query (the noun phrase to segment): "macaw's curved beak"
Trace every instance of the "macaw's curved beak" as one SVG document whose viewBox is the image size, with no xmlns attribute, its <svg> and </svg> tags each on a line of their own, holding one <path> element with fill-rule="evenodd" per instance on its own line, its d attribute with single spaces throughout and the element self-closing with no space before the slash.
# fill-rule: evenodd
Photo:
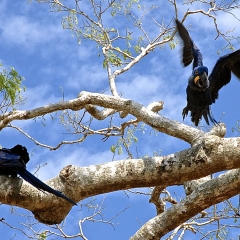
<svg viewBox="0 0 240 240">
<path fill-rule="evenodd" d="M 201 75 L 197 75 L 194 79 L 195 84 L 199 87 L 201 88 L 205 88 L 209 87 L 209 82 L 208 77 L 206 73 L 207 72 L 203 72 Z"/>
</svg>

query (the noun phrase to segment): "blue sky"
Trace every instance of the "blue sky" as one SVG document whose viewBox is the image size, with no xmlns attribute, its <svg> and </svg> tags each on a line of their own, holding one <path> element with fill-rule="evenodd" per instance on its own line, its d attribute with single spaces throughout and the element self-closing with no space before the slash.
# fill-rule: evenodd
<svg viewBox="0 0 240 240">
<path fill-rule="evenodd" d="M 33 2 L 29 4 L 24 1 L 9 1 L 3 0 L 0 4 L 0 18 L 1 22 L 0 31 L 0 62 L 6 67 L 13 66 L 25 79 L 24 84 L 27 90 L 23 95 L 27 98 L 26 103 L 19 109 L 31 109 L 60 101 L 63 93 L 66 100 L 76 98 L 80 91 L 101 92 L 108 88 L 107 72 L 102 67 L 102 57 L 98 57 L 99 50 L 94 43 L 85 40 L 79 45 L 76 38 L 72 36 L 70 31 L 62 29 L 61 21 L 64 14 L 51 12 L 49 5 Z M 164 110 L 160 113 L 168 118 L 182 122 L 182 110 L 186 105 L 186 96 L 185 91 L 191 67 L 183 68 L 180 63 L 180 44 L 172 51 L 167 44 L 163 49 L 158 48 L 150 53 L 129 71 L 117 78 L 117 88 L 124 98 L 132 99 L 146 106 L 153 101 L 164 101 Z M 19 143 L 26 146 L 31 155 L 31 160 L 27 166 L 30 171 L 35 172 L 37 166 L 48 163 L 36 173 L 40 179 L 45 180 L 56 176 L 63 167 L 72 164 L 80 166 L 85 166 L 107 162 L 112 160 L 111 145 L 117 143 L 117 138 L 112 138 L 105 142 L 101 140 L 102 136 L 93 136 L 88 138 L 81 144 L 63 146 L 55 152 L 37 146 L 30 140 L 13 128 L 5 128 L 0 133 L 0 145 L 9 148 Z M 104 198 L 104 219 L 110 219 L 125 208 L 128 208 L 112 221 L 117 224 L 114 230 L 109 224 L 91 223 L 84 224 L 83 232 L 90 239 L 128 239 L 143 224 L 149 219 L 155 216 L 155 207 L 148 203 L 149 196 L 120 192 L 97 196 L 95 200 L 99 205 Z M 226 42 L 220 37 L 215 40 L 217 34 L 210 19 L 199 14 L 190 16 L 184 24 L 191 25 L 190 33 L 203 55 L 205 64 L 211 70 L 218 58 L 217 52 L 225 46 Z M 229 85 L 220 91 L 220 99 L 211 107 L 216 120 L 222 120 L 227 126 L 227 137 L 238 136 L 237 132 L 232 133 L 231 129 L 239 118 L 240 86 L 235 76 Z M 40 142 L 48 145 L 55 146 L 62 140 L 73 140 L 56 118 L 53 122 L 49 116 L 45 116 L 44 125 L 41 120 L 16 121 L 12 124 L 20 127 L 26 132 Z M 155 135 L 148 129 L 145 134 L 137 133 L 140 142 L 131 147 L 132 152 L 137 156 L 152 155 L 153 151 L 160 151 L 164 155 L 176 152 L 189 147 L 186 143 L 160 133 Z M 161 22 L 162 17 L 167 22 L 173 18 L 173 10 L 171 6 L 165 3 L 160 3 L 160 7 L 147 14 L 144 19 L 143 26 L 147 27 L 149 35 L 154 38 L 160 30 L 152 21 L 152 16 Z M 66 233 L 70 235 L 78 233 L 78 220 L 89 215 L 88 210 L 79 206 L 72 209 L 66 220 Z M 219 27 L 223 32 L 236 27 L 233 36 L 240 36 L 239 22 L 225 13 L 218 16 Z M 1 204 L 1 217 L 16 227 L 21 227 L 20 222 L 27 222 L 26 218 L 10 214 L 11 207 Z M 0 223 L 0 232 L 6 239 L 10 239 L 17 233 L 16 239 L 28 239 L 20 232 Z M 127 24 L 107 16 L 105 20 L 109 26 L 117 24 L 122 32 Z M 181 6 L 179 10 L 179 18 L 182 18 L 183 11 L 189 8 L 195 9 L 203 6 L 194 4 L 190 6 Z M 183 194 L 181 187 L 170 187 L 171 191 L 176 193 L 181 198 Z M 40 224 L 33 227 L 37 231 L 42 231 L 47 227 Z M 114 159 L 124 159 L 128 156 L 124 152 L 121 156 L 116 155 Z M 107 120 L 94 125 L 97 127 L 106 125 Z M 30 214 L 23 210 L 18 208 L 19 213 Z M 191 124 L 189 117 L 185 120 L 185 124 Z M 25 231 L 32 235 L 31 231 L 23 227 Z M 234 48 L 238 49 L 239 45 L 235 43 Z M 222 55 L 231 51 L 225 50 Z M 234 12 L 239 15 L 239 9 Z M 150 6 L 149 2 L 142 2 Z M 138 34 L 137 30 L 132 34 Z M 85 199 L 85 203 L 91 200 Z"/>
</svg>

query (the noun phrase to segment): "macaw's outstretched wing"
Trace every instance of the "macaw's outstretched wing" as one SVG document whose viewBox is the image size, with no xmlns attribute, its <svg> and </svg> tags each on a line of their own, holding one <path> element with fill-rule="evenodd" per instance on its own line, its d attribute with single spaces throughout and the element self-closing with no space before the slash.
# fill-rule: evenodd
<svg viewBox="0 0 240 240">
<path fill-rule="evenodd" d="M 176 24 L 178 32 L 180 36 L 183 41 L 183 47 L 182 60 L 183 64 L 185 67 L 188 66 L 193 60 L 193 69 L 198 66 L 202 66 L 203 65 L 202 58 L 203 60 L 202 55 L 200 51 L 191 38 L 187 30 L 182 23 L 181 24 L 177 18 L 176 20 Z"/>
<path fill-rule="evenodd" d="M 16 168 L 16 173 L 20 175 L 24 180 L 28 182 L 35 187 L 40 190 L 42 190 L 53 194 L 66 200 L 72 204 L 74 205 L 78 205 L 74 201 L 64 195 L 59 191 L 55 190 L 47 185 L 25 169 L 26 168 Z"/>
<path fill-rule="evenodd" d="M 240 48 L 239 50 L 221 57 L 219 58 L 214 67 L 209 77 L 210 85 L 210 89 L 213 103 L 218 97 L 218 92 L 222 87 L 230 82 L 231 78 L 231 72 L 236 75 L 236 76 L 240 81 Z"/>
</svg>

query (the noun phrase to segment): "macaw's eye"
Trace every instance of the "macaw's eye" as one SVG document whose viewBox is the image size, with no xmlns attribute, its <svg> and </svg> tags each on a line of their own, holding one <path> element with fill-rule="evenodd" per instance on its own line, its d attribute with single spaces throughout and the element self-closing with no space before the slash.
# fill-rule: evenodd
<svg viewBox="0 0 240 240">
<path fill-rule="evenodd" d="M 198 70 L 195 70 L 195 74 L 198 75 Z"/>
</svg>

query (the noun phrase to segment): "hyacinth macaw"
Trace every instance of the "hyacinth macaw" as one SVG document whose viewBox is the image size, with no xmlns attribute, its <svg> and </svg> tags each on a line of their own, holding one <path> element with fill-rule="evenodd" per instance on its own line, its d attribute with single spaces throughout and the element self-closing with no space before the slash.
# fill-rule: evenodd
<svg viewBox="0 0 240 240">
<path fill-rule="evenodd" d="M 66 200 L 72 204 L 77 205 L 74 201 L 64 195 L 59 191 L 53 189 L 44 183 L 32 174 L 26 170 L 26 165 L 29 160 L 30 160 L 29 155 L 26 148 L 25 147 L 20 145 L 16 145 L 16 146 L 10 149 L 8 149 L 4 148 L 0 149 L 0 175 L 10 175 L 13 177 L 17 177 L 17 175 L 19 175 L 26 181 L 38 189 L 44 191 L 51 193 Z"/>
<path fill-rule="evenodd" d="M 203 65 L 203 59 L 202 55 L 200 51 L 191 38 L 188 32 L 184 26 L 176 18 L 176 24 L 178 32 L 183 42 L 182 61 L 185 67 L 189 65 L 193 60 L 193 68 L 192 73 L 188 80 L 188 85 L 186 90 L 187 96 L 187 106 L 183 110 L 182 114 L 184 119 L 187 115 L 189 110 L 191 113 L 191 120 L 197 127 L 202 116 L 203 116 L 207 124 L 209 125 L 209 119 L 212 123 L 217 124 L 217 122 L 214 118 L 211 112 L 210 105 L 215 102 L 218 97 L 218 92 L 222 87 L 230 82 L 232 72 L 240 80 L 240 49 L 232 53 L 220 57 L 213 68 L 212 72 L 208 75 L 208 68 Z"/>
</svg>

